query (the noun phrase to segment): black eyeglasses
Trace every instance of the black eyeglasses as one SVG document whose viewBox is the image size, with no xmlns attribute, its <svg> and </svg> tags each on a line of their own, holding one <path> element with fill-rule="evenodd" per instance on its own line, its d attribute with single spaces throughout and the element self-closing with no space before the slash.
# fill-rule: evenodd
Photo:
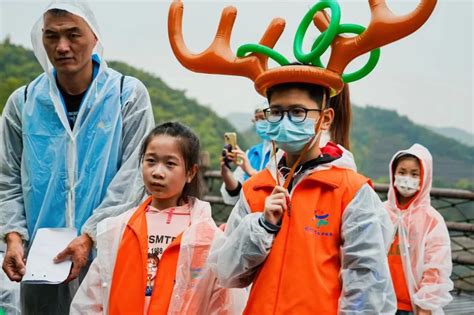
<svg viewBox="0 0 474 315">
<path fill-rule="evenodd" d="M 265 115 L 265 119 L 271 123 L 276 123 L 282 120 L 284 116 L 284 113 L 287 113 L 289 120 L 296 123 L 301 123 L 306 119 L 308 112 L 313 111 L 321 112 L 321 109 L 309 109 L 301 107 L 293 107 L 289 109 L 282 109 L 278 107 L 270 107 L 263 110 Z"/>
</svg>

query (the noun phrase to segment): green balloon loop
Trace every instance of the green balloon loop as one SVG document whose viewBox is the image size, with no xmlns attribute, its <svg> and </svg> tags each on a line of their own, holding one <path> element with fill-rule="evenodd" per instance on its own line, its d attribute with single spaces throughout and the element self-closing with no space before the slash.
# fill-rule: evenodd
<svg viewBox="0 0 474 315">
<path fill-rule="evenodd" d="M 294 39 L 293 46 L 294 54 L 297 60 L 304 64 L 308 64 L 322 55 L 326 51 L 337 34 L 338 27 L 340 23 L 340 17 L 341 17 L 339 4 L 331 0 L 324 0 L 315 4 L 305 15 L 299 25 Z M 309 53 L 305 54 L 302 48 L 304 37 L 309 26 L 313 21 L 315 13 L 329 7 L 331 11 L 331 20 L 326 31 L 321 34 L 322 38 L 317 45 L 313 45 L 313 47 Z"/>
<path fill-rule="evenodd" d="M 369 59 L 365 65 L 360 69 L 354 72 L 346 74 L 342 74 L 342 78 L 343 82 L 347 83 L 359 80 L 367 75 L 374 69 L 377 64 L 380 57 L 380 47 L 371 51 L 370 52 Z M 365 27 L 355 24 L 341 24 L 338 28 L 337 34 L 350 33 L 356 34 L 360 34 L 365 31 Z M 320 67 L 325 68 L 320 59 L 320 56 L 313 61 L 313 65 Z M 313 47 L 317 46 L 319 42 L 321 42 L 325 33 L 324 31 L 315 41 L 313 44 Z"/>
<path fill-rule="evenodd" d="M 248 53 L 256 53 L 265 55 L 272 59 L 282 66 L 287 65 L 290 63 L 285 57 L 276 51 L 266 46 L 259 44 L 244 44 L 239 47 L 236 54 L 239 58 L 245 57 Z"/>
</svg>

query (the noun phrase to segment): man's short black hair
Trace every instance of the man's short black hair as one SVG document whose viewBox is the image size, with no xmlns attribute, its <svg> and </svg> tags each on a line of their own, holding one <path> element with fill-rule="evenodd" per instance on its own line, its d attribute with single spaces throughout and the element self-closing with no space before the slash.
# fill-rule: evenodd
<svg viewBox="0 0 474 315">
<path fill-rule="evenodd" d="M 65 10 L 55 8 L 53 9 L 48 10 L 45 14 L 50 14 L 55 17 L 61 17 L 66 15 L 71 14 L 71 13 Z"/>
</svg>

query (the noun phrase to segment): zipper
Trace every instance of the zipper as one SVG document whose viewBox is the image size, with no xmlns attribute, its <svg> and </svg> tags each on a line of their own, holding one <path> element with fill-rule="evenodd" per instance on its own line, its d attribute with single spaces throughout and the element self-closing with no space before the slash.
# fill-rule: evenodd
<svg viewBox="0 0 474 315">
<path fill-rule="evenodd" d="M 285 262 L 288 243 L 288 239 L 290 234 L 291 222 L 291 217 L 288 212 L 287 216 L 288 220 L 288 228 L 287 233 L 285 239 L 283 251 L 283 257 L 281 265 L 280 273 L 277 288 L 277 292 L 275 301 L 275 305 L 273 310 L 273 314 L 275 314 L 279 303 L 278 302 L 280 295 L 280 291 L 282 278 L 284 267 Z M 303 180 L 303 179 L 307 177 L 307 172 L 303 173 L 301 178 L 294 182 L 294 184 L 290 193 L 289 192 L 290 198 L 290 202 L 289 206 L 291 207 L 291 199 L 293 196 L 296 189 Z"/>
<path fill-rule="evenodd" d="M 70 228 L 75 226 L 75 185 L 76 163 L 77 158 L 76 155 L 76 141 L 74 137 L 71 137 L 70 142 L 68 146 L 68 151 L 67 158 L 68 160 L 67 165 L 68 169 L 67 173 L 68 177 L 68 190 L 66 210 L 66 226 Z"/>
<path fill-rule="evenodd" d="M 285 261 L 288 243 L 288 239 L 290 234 L 290 227 L 291 217 L 288 212 L 287 219 L 288 217 L 288 228 L 287 233 L 285 239 L 283 251 L 283 256 L 277 287 L 277 291 L 274 309 L 273 310 L 273 314 L 275 314 L 277 309 L 279 297 L 280 297 L 280 290 L 281 284 Z M 297 187 L 311 174 L 312 174 L 311 170 L 307 170 L 301 174 L 301 176 L 299 179 L 295 180 L 291 191 L 289 194 L 290 196 L 290 202 L 289 206 L 291 207 L 291 200 Z M 279 176 L 279 171 L 278 174 Z"/>
<path fill-rule="evenodd" d="M 276 298 L 275 301 L 275 305 L 273 310 L 273 314 L 275 314 L 279 303 L 278 302 L 280 295 L 280 291 L 282 278 L 286 256 L 287 247 L 290 230 L 290 216 L 287 215 L 288 221 L 288 228 L 287 233 L 285 239 L 282 260 L 277 288 Z"/>
<path fill-rule="evenodd" d="M 91 104 L 86 108 L 83 107 L 91 97 L 91 88 L 93 84 L 97 85 L 96 77 L 100 74 L 97 72 L 83 97 L 76 120 L 72 129 L 70 128 L 69 121 L 67 118 L 67 110 L 62 96 L 58 88 L 58 93 L 60 97 L 60 101 L 63 106 L 65 116 L 68 123 L 65 130 L 69 133 L 71 142 L 68 145 L 68 152 L 67 156 L 68 160 L 66 164 L 67 165 L 68 183 L 68 190 L 66 205 L 66 227 L 75 227 L 75 192 L 77 161 L 77 157 L 76 136 L 79 132 L 80 126 L 84 115 L 87 115 L 86 119 L 91 117 L 90 113 L 91 107 L 90 109 Z M 97 94 L 97 89 L 94 90 Z M 100 69 L 100 65 L 99 67 L 98 72 Z"/>
</svg>

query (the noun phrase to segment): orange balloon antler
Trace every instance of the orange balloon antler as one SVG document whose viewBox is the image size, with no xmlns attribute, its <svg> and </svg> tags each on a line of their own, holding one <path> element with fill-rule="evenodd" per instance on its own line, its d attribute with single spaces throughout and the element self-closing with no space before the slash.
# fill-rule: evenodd
<svg viewBox="0 0 474 315">
<path fill-rule="evenodd" d="M 230 38 L 237 11 L 234 7 L 227 7 L 223 10 L 217 31 L 214 40 L 206 50 L 198 54 L 192 54 L 186 46 L 183 39 L 182 30 L 183 3 L 180 1 L 174 1 L 170 7 L 168 19 L 168 33 L 171 46 L 175 55 L 182 65 L 192 71 L 213 74 L 220 74 L 244 76 L 254 81 L 261 74 L 266 71 L 268 67 L 267 62 L 269 57 L 259 54 L 251 54 L 242 58 L 238 58 L 232 51 L 230 47 Z M 260 40 L 260 44 L 270 47 L 274 46 L 283 32 L 285 25 L 285 20 L 277 18 L 273 20 Z"/>
<path fill-rule="evenodd" d="M 354 59 L 361 55 L 407 36 L 419 29 L 428 19 L 435 7 L 437 0 L 421 0 L 420 4 L 411 12 L 402 16 L 397 16 L 391 12 L 384 0 L 369 0 L 369 4 L 371 12 L 371 22 L 365 31 L 361 34 L 355 37 L 347 38 L 340 36 L 336 37 L 332 44 L 332 50 L 327 69 L 342 74 L 347 65 Z M 314 23 L 318 29 L 322 32 L 326 30 L 329 24 L 329 18 L 326 12 L 321 11 L 314 15 Z"/>
<path fill-rule="evenodd" d="M 410 13 L 402 16 L 395 16 L 387 6 L 384 0 L 369 0 L 371 15 L 371 21 L 367 29 L 361 26 L 352 24 L 340 24 L 340 8 L 335 0 L 326 0 L 318 2 L 310 9 L 301 22 L 295 37 L 294 46 L 295 57 L 304 64 L 291 64 L 284 56 L 273 50 L 285 27 L 285 21 L 279 18 L 273 19 L 258 44 L 244 44 L 237 51 L 237 55 L 233 53 L 230 47 L 230 39 L 237 12 L 234 7 L 227 7 L 223 10 L 216 35 L 208 48 L 199 54 L 194 54 L 189 51 L 184 42 L 182 30 L 183 4 L 181 0 L 175 0 L 170 6 L 168 18 L 168 35 L 173 52 L 181 64 L 189 70 L 203 73 L 233 75 L 246 77 L 254 81 L 256 90 L 265 97 L 267 89 L 275 85 L 291 82 L 309 83 L 326 87 L 333 96 L 341 91 L 344 82 L 351 82 L 359 79 L 370 73 L 377 63 L 380 53 L 378 48 L 402 38 L 414 32 L 424 24 L 431 14 L 438 0 L 421 0 L 417 8 Z M 312 21 L 322 33 L 315 41 L 309 54 L 302 53 L 303 36 Z M 352 60 L 368 52 L 372 54 L 364 67 L 354 73 L 342 74 Z M 320 58 L 330 45 L 332 49 L 327 69 L 323 67 Z M 268 70 L 268 57 L 285 66 Z M 349 38 L 338 35 L 345 33 L 355 33 L 360 35 Z M 331 20 L 324 10 L 329 7 L 333 15 Z"/>
</svg>

